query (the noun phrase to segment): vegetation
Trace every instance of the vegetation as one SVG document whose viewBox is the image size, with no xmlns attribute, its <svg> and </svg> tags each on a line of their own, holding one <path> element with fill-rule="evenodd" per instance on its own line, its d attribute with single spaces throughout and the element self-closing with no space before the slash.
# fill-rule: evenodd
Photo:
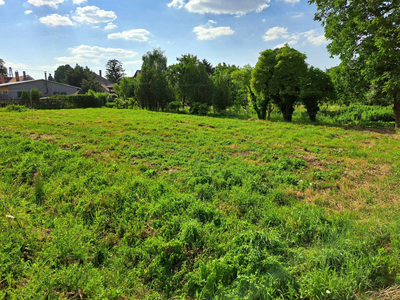
<svg viewBox="0 0 400 300">
<path fill-rule="evenodd" d="M 8 74 L 7 69 L 5 65 L 5 64 L 4 60 L 0 58 L 0 75 L 6 75 Z"/>
<path fill-rule="evenodd" d="M 90 89 L 96 92 L 102 92 L 103 89 L 99 82 L 95 81 L 96 75 L 87 67 L 83 68 L 77 64 L 74 69 L 68 65 L 59 66 L 55 73 L 55 81 L 73 86 L 80 87 L 83 93 L 87 93 Z"/>
<path fill-rule="evenodd" d="M 317 5 L 318 11 L 315 16 L 316 20 L 321 21 L 325 29 L 325 36 L 332 41 L 328 46 L 328 49 L 332 55 L 339 55 L 343 62 L 348 65 L 356 65 L 361 71 L 361 73 L 370 84 L 381 90 L 391 101 L 396 119 L 396 128 L 400 128 L 400 69 L 393 66 L 398 66 L 400 61 L 400 53 L 398 50 L 400 46 L 400 34 L 399 30 L 400 22 L 400 12 L 396 1 L 374 0 L 366 2 L 364 1 L 354 1 L 346 5 L 341 5 L 335 0 L 310 0 L 309 3 L 313 3 Z"/>
<path fill-rule="evenodd" d="M 119 299 L 359 299 L 367 291 L 378 291 L 399 283 L 399 184 L 400 167 L 398 156 L 400 149 L 397 135 L 319 126 L 158 113 L 141 110 L 87 109 L 83 110 L 51 111 L 0 112 L 0 196 L 3 201 L 0 222 L 0 298 L 64 299 L 68 298 Z M 274 112 L 273 118 L 283 115 Z"/>
<path fill-rule="evenodd" d="M 117 83 L 126 75 L 121 62 L 115 59 L 112 59 L 108 61 L 106 65 L 106 78 L 111 81 L 115 83 Z"/>
</svg>

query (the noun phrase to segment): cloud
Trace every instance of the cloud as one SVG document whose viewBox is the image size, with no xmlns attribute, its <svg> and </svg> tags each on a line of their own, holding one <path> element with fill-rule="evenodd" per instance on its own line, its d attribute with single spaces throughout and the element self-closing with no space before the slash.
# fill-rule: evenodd
<svg viewBox="0 0 400 300">
<path fill-rule="evenodd" d="M 27 68 L 27 65 L 22 63 L 14 63 L 9 61 L 5 61 L 4 65 L 8 68 L 7 69 L 10 67 L 12 68 L 14 72 L 18 70 L 22 70 Z"/>
<path fill-rule="evenodd" d="M 28 0 L 28 4 L 29 3 L 35 6 L 44 6 L 46 5 L 56 9 L 58 8 L 58 4 L 60 4 L 64 2 L 64 0 Z"/>
<path fill-rule="evenodd" d="M 281 0 L 288 3 L 296 4 L 294 3 L 298 3 L 301 1 L 299 0 Z"/>
<path fill-rule="evenodd" d="M 80 64 L 100 64 L 102 60 L 109 59 L 120 59 L 118 60 L 131 59 L 139 54 L 136 52 L 119 48 L 106 48 L 95 46 L 81 45 L 76 47 L 70 48 L 67 50 L 73 55 L 69 57 L 59 57 L 54 59 L 60 64 L 70 64 L 72 65 L 77 63 Z"/>
<path fill-rule="evenodd" d="M 62 26 L 70 26 L 74 25 L 73 23 L 68 16 L 62 16 L 58 14 L 54 14 L 44 17 L 40 18 L 39 21 L 44 24 L 51 27 Z"/>
<path fill-rule="evenodd" d="M 117 28 L 119 27 L 111 22 L 107 24 L 104 29 L 107 30 L 112 30 Z"/>
<path fill-rule="evenodd" d="M 304 35 L 310 43 L 317 46 L 324 45 L 328 44 L 328 42 L 324 35 L 319 35 L 317 31 L 315 30 L 311 30 L 303 33 Z"/>
<path fill-rule="evenodd" d="M 266 32 L 263 38 L 264 41 L 269 41 L 278 39 L 284 37 L 288 37 L 288 30 L 287 28 L 279 27 L 273 27 Z"/>
<path fill-rule="evenodd" d="M 299 12 L 295 13 L 291 13 L 291 18 L 300 18 L 304 16 L 304 12 Z"/>
<path fill-rule="evenodd" d="M 99 8 L 95 6 L 87 6 L 85 7 L 79 7 L 77 8 L 75 16 L 72 17 L 74 20 L 80 23 L 87 24 L 93 24 L 106 23 L 113 22 L 117 17 L 115 13 L 116 12 L 102 10 Z"/>
<path fill-rule="evenodd" d="M 73 0 L 73 4 L 81 5 L 82 4 L 87 2 L 87 0 Z"/>
<path fill-rule="evenodd" d="M 216 22 L 211 20 L 207 23 L 208 24 L 198 26 L 193 29 L 193 32 L 196 33 L 198 41 L 199 40 L 213 40 L 221 36 L 233 35 L 234 31 L 229 27 L 213 27 L 212 24 L 216 24 Z"/>
<path fill-rule="evenodd" d="M 144 42 L 148 41 L 148 36 L 150 32 L 144 29 L 132 29 L 134 30 L 125 31 L 118 33 L 113 33 L 108 35 L 108 39 L 121 39 L 133 41 Z"/>
<path fill-rule="evenodd" d="M 222 14 L 243 15 L 249 12 L 253 11 L 260 12 L 269 7 L 270 0 L 187 0 L 174 0 L 168 4 L 169 7 L 173 7 L 179 9 L 184 8 L 190 12 L 195 13 L 203 14 L 207 13 L 216 14 Z"/>
<path fill-rule="evenodd" d="M 24 13 L 27 15 L 31 14 L 33 11 L 31 10 L 26 10 Z"/>
<path fill-rule="evenodd" d="M 316 30 L 312 30 L 304 32 L 295 33 L 289 34 L 287 28 L 279 27 L 274 27 L 269 29 L 263 37 L 263 41 L 270 41 L 280 39 L 286 39 L 286 42 L 279 44 L 274 48 L 282 48 L 287 42 L 291 46 L 296 45 L 300 40 L 304 40 L 303 44 L 306 44 L 307 42 L 316 46 L 326 45 L 328 42 L 324 35 L 319 34 Z"/>
<path fill-rule="evenodd" d="M 185 0 L 174 0 L 168 4 L 168 7 L 172 7 L 180 9 L 184 7 L 185 5 Z"/>
<path fill-rule="evenodd" d="M 0 5 L 5 5 L 5 4 L 4 0 L 0 0 Z"/>
</svg>

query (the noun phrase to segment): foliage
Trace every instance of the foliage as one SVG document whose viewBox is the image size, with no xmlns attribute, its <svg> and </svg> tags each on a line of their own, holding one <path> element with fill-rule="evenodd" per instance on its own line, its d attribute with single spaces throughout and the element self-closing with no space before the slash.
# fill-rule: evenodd
<svg viewBox="0 0 400 300">
<path fill-rule="evenodd" d="M 231 73 L 232 81 L 237 87 L 238 92 L 235 101 L 237 103 L 243 108 L 247 108 L 249 104 L 249 99 L 251 99 L 257 107 L 256 97 L 251 88 L 251 81 L 253 69 L 250 65 L 245 65 L 244 67 L 236 70 Z"/>
<path fill-rule="evenodd" d="M 157 113 L 141 110 L 89 109 L 61 111 L 27 111 L 17 117 L 15 113 L 0 112 L 0 196 L 14 218 L 1 207 L 0 228 L 0 298 L 21 299 L 211 299 L 359 299 L 368 291 L 378 291 L 398 284 L 400 240 L 399 203 L 400 146 L 396 135 L 321 126 L 309 126 L 276 122 L 259 122 L 244 120 Z"/>
<path fill-rule="evenodd" d="M 207 104 L 203 103 L 193 103 L 190 108 L 190 114 L 193 114 L 203 116 L 207 115 L 209 112 L 210 108 Z"/>
<path fill-rule="evenodd" d="M 106 65 L 106 78 L 111 81 L 115 83 L 118 83 L 126 74 L 121 62 L 115 59 L 112 59 L 108 61 Z"/>
<path fill-rule="evenodd" d="M 94 96 L 98 102 L 99 103 L 103 104 L 101 105 L 103 106 L 109 101 L 110 95 L 109 93 L 104 93 L 96 92 L 92 90 L 89 90 L 87 94 L 90 95 Z"/>
<path fill-rule="evenodd" d="M 329 52 L 333 55 L 339 55 L 343 62 L 350 64 L 354 62 L 359 65 L 363 75 L 367 80 L 387 94 L 392 100 L 396 121 L 396 127 L 400 129 L 400 69 L 396 67 L 400 64 L 400 32 L 398 29 L 400 25 L 400 12 L 396 1 L 377 0 L 367 1 L 351 1 L 345 5 L 340 3 L 336 0 L 310 0 L 309 3 L 313 3 L 317 5 L 318 12 L 315 15 L 315 20 L 321 21 L 323 26 L 325 26 L 325 34 L 328 39 L 332 41 L 328 46 Z"/>
<path fill-rule="evenodd" d="M 6 68 L 4 60 L 0 58 L 0 75 L 6 75 L 7 77 L 8 71 L 7 73 L 7 68 Z"/>
<path fill-rule="evenodd" d="M 61 95 L 57 95 L 43 99 L 37 106 L 37 108 L 44 109 L 64 109 L 87 108 L 91 108 L 102 107 L 104 104 L 104 94 L 91 91 L 91 94 L 73 95 L 65 96 Z"/>
<path fill-rule="evenodd" d="M 67 74 L 70 72 L 73 72 L 73 68 L 68 64 L 67 65 L 63 65 L 58 67 L 54 74 L 54 80 L 57 82 L 61 83 L 68 84 Z"/>
<path fill-rule="evenodd" d="M 301 94 L 300 96 L 303 103 L 306 107 L 309 116 L 311 121 L 316 122 L 316 116 L 321 107 L 319 107 L 322 103 L 331 102 L 335 99 L 335 91 L 334 86 L 329 75 L 317 68 L 311 67 L 308 68 L 306 76 L 302 79 Z"/>
<path fill-rule="evenodd" d="M 12 105 L 8 105 L 4 108 L 2 108 L 2 111 L 9 112 L 22 112 L 27 110 L 28 109 L 25 106 L 21 105 L 10 104 Z"/>
<path fill-rule="evenodd" d="M 43 96 L 43 94 L 36 88 L 32 88 L 30 92 L 31 102 L 32 100 L 33 107 L 35 107 L 39 106 L 40 102 L 40 98 L 44 97 Z"/>
<path fill-rule="evenodd" d="M 30 93 L 24 89 L 21 94 L 20 99 L 21 99 L 20 104 L 26 106 L 31 106 L 31 100 Z"/>
<path fill-rule="evenodd" d="M 114 87 L 115 93 L 125 100 L 129 98 L 131 98 L 135 96 L 135 87 L 137 84 L 137 78 L 135 78 L 123 77 L 118 83 L 114 84 Z"/>
<path fill-rule="evenodd" d="M 172 102 L 174 97 L 173 93 L 168 84 L 166 76 L 167 66 L 167 59 L 164 53 L 161 49 L 155 49 L 143 56 L 143 62 L 140 77 L 139 75 L 138 83 L 135 89 L 135 95 L 142 108 L 153 110 L 165 110 L 167 107 L 169 102 Z"/>
<path fill-rule="evenodd" d="M 168 70 L 168 78 L 170 85 L 173 89 L 182 103 L 182 108 L 184 108 L 186 103 L 187 103 L 191 106 L 197 103 L 211 105 L 213 93 L 213 84 L 206 67 L 196 56 L 189 54 L 176 59 L 178 63 L 169 67 Z"/>
<path fill-rule="evenodd" d="M 278 106 L 282 113 L 285 121 L 290 122 L 294 111 L 294 105 L 299 102 L 300 97 L 301 83 L 307 71 L 307 66 L 305 62 L 306 56 L 296 50 L 286 45 L 280 49 L 268 50 L 262 52 L 258 62 L 252 74 L 251 87 L 256 95 L 253 100 L 253 105 L 260 119 L 265 119 L 268 105 L 271 100 Z"/>
<path fill-rule="evenodd" d="M 114 108 L 118 105 L 114 102 L 107 102 L 105 106 L 108 108 Z"/>
</svg>

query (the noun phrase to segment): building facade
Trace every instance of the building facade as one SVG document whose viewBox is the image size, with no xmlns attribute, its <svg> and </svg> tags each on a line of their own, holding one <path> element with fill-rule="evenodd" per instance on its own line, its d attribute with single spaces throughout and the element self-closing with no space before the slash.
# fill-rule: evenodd
<svg viewBox="0 0 400 300">
<path fill-rule="evenodd" d="M 43 97 L 49 97 L 55 95 L 70 95 L 79 92 L 81 88 L 43 79 L 38 80 L 33 80 L 16 82 L 10 83 L 0 84 L 0 100 L 20 100 L 21 95 L 23 90 L 27 90 L 29 92 L 33 88 L 37 88 L 43 95 Z"/>
</svg>

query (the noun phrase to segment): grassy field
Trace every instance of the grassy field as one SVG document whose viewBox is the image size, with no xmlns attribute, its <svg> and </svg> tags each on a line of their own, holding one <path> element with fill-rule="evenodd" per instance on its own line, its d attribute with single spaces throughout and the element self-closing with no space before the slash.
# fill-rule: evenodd
<svg viewBox="0 0 400 300">
<path fill-rule="evenodd" d="M 400 220 L 400 135 L 389 132 L 344 129 L 333 127 L 193 116 L 132 110 L 100 109 L 48 111 L 0 112 L 0 195 L 2 199 L 0 225 L 0 298 L 17 299 L 358 299 L 400 284 Z"/>
</svg>

